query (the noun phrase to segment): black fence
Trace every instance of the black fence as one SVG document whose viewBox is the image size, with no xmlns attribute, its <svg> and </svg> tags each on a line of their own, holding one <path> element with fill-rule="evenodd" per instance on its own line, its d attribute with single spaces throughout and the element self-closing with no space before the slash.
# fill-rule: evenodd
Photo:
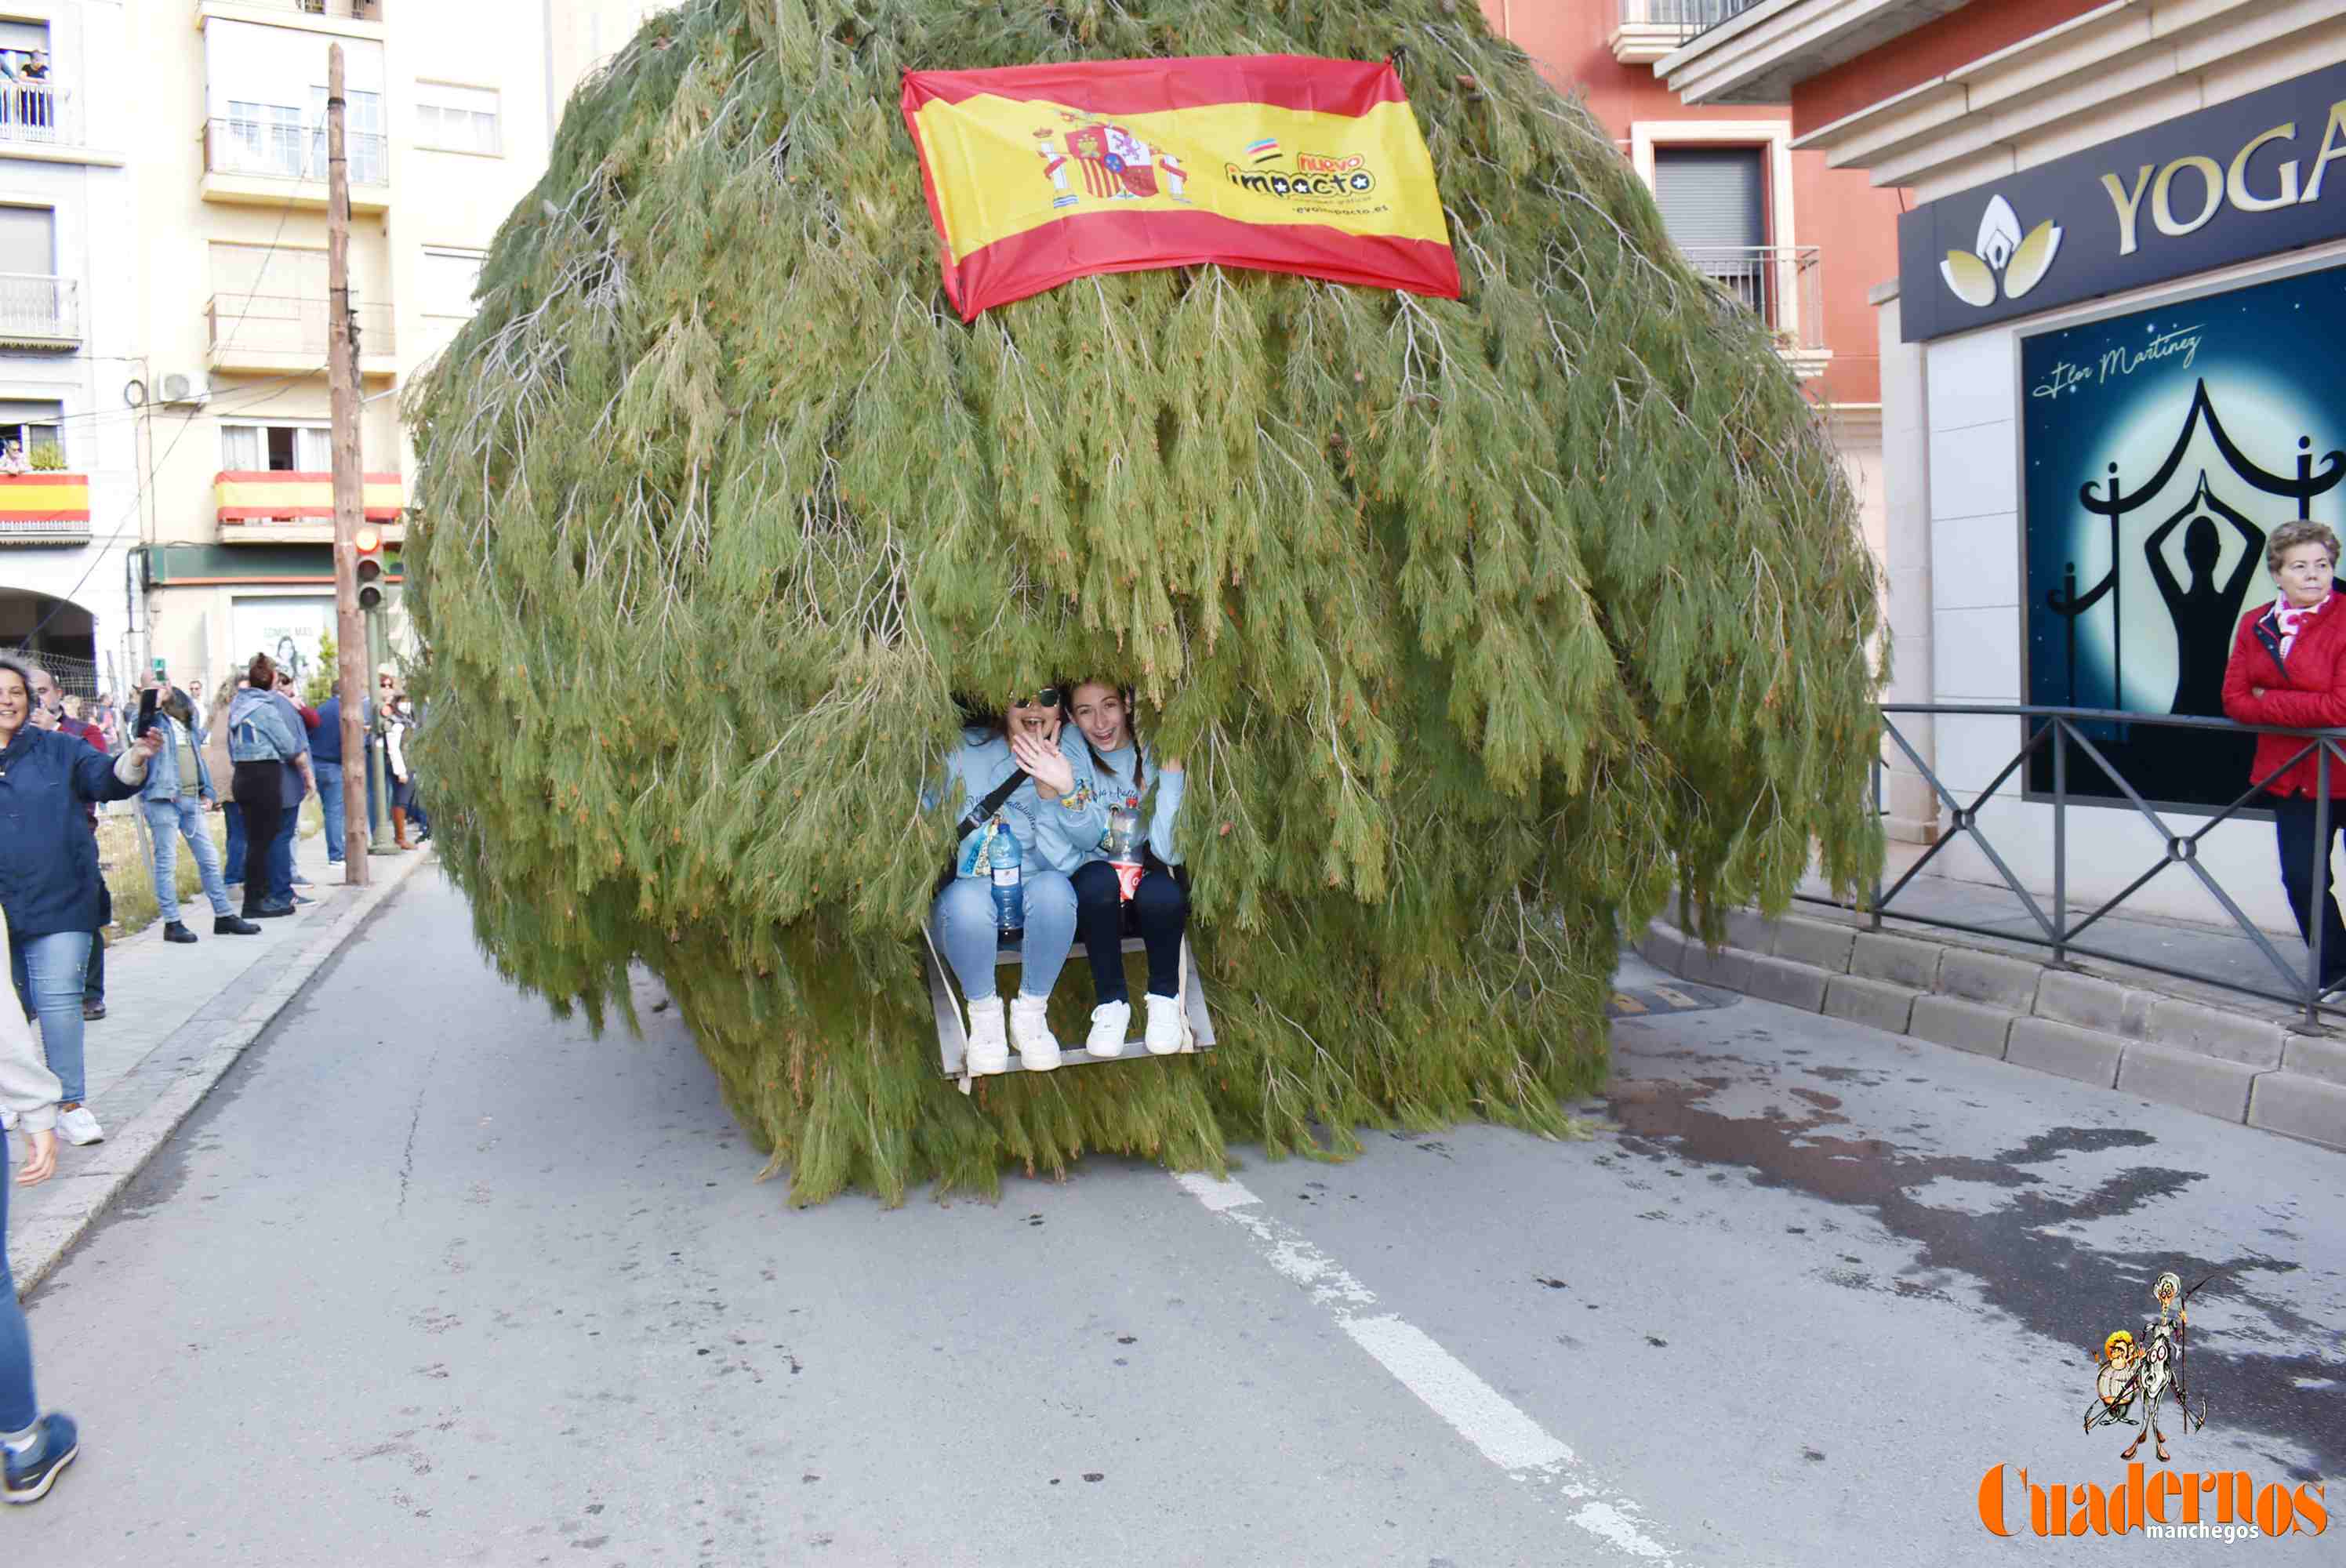
<svg viewBox="0 0 2346 1568">
<path fill-rule="evenodd" d="M 2072 708 L 1978 704 L 1891 704 L 1881 708 L 1887 739 L 1909 762 L 1939 802 L 1949 830 L 1887 888 L 1876 878 L 1867 912 L 1878 931 L 1884 917 L 2050 948 L 2057 964 L 2076 954 L 2134 966 L 2299 1007 L 2309 1025 L 2341 1007 L 2323 1001 L 2320 979 L 2324 966 L 2320 871 L 2331 853 L 2331 780 L 2346 783 L 2346 730 L 2304 731 L 2240 725 L 2229 720 Z M 2198 858 L 2201 842 L 2219 825 L 2270 802 L 2265 788 L 2310 758 L 2315 765 L 2313 859 L 2307 868 L 2309 950 L 2300 961 L 2285 955 Z M 2092 945 L 2080 939 L 2163 872 L 2178 867 L 2198 880 L 2272 968 L 2272 983 L 2249 983 L 2233 975 L 2180 967 Z M 2091 732 L 2119 728 L 2161 728 L 2234 738 L 2279 735 L 2295 743 L 2288 759 L 2222 807 L 2159 805 L 2145 799 Z M 2164 840 L 2165 850 L 2117 893 L 2079 919 L 2070 919 L 2067 815 L 2073 802 L 2112 809 L 2110 788 Z M 2023 906 L 2036 929 L 2017 933 L 1898 906 L 1898 901 L 1944 848 L 1960 837 L 1972 842 Z M 2024 740 L 2007 763 L 1966 803 L 1944 782 L 1899 728 L 1899 718 L 2011 718 L 2023 725 Z M 2053 859 L 2050 911 L 2031 892 L 1980 825 L 1980 811 L 2032 759 L 2049 763 L 2049 789 L 2032 790 L 2030 797 L 2052 809 Z M 1877 812 L 1883 811 L 1884 765 L 1877 756 L 1872 778 Z M 2081 767 L 2093 788 L 2073 792 L 2072 769 Z M 2206 816 L 2186 833 L 2168 816 Z M 1802 894 L 1805 902 L 1834 901 Z"/>
</svg>

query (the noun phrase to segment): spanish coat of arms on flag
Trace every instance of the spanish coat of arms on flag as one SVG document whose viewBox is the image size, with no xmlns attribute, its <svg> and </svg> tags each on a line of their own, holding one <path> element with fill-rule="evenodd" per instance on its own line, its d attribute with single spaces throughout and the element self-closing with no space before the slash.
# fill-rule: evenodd
<svg viewBox="0 0 2346 1568">
<path fill-rule="evenodd" d="M 969 71 L 906 73 L 902 107 L 921 158 L 927 199 L 942 243 L 946 293 L 964 319 L 1086 274 L 1217 263 L 1456 299 L 1461 285 L 1429 154 L 1392 66 L 1290 55 L 1094 62 Z"/>
</svg>

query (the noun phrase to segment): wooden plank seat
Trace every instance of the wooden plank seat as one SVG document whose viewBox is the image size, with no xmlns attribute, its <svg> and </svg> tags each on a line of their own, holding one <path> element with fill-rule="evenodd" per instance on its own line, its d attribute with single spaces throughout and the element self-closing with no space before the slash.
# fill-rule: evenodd
<svg viewBox="0 0 2346 1568">
<path fill-rule="evenodd" d="M 943 1075 L 955 1080 L 964 1094 L 972 1092 L 973 1075 L 965 1067 L 966 1015 L 954 978 L 923 926 L 923 965 L 934 1012 Z M 1183 1023 L 1182 1054 L 1209 1050 L 1216 1042 L 1194 953 L 1185 934 L 1180 957 L 1179 1000 Z M 1143 1039 L 1136 1033 L 1117 1058 L 1097 1057 L 1079 1045 L 1062 1041 L 1062 1067 L 1150 1058 Z M 996 967 L 1017 967 L 1024 962 L 1020 947 L 1008 943 L 997 948 Z M 1126 954 L 1143 951 L 1146 944 L 1137 936 L 1127 936 L 1120 946 Z M 1086 946 L 1079 940 L 1070 949 L 1069 962 L 1087 958 Z M 1014 1041 L 1007 1071 L 1024 1071 Z M 1145 1019 L 1145 1006 L 1137 1004 L 1133 1009 L 1136 1025 Z"/>
</svg>

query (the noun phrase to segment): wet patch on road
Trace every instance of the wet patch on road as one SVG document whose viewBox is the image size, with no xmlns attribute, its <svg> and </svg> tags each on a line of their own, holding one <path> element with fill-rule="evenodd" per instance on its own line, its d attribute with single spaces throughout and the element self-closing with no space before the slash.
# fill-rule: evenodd
<svg viewBox="0 0 2346 1568">
<path fill-rule="evenodd" d="M 2221 1422 L 2294 1446 L 2299 1455 L 2270 1455 L 2297 1472 L 2300 1455 L 2329 1474 L 2346 1470 L 2346 1386 L 2333 1381 L 2341 1368 L 2302 1349 L 2332 1342 L 2336 1326 L 2311 1322 L 2288 1302 L 2258 1291 L 2258 1278 L 2298 1273 L 2299 1263 L 2247 1249 L 2210 1257 L 2185 1249 L 2106 1251 L 2063 1232 L 2064 1227 L 2125 1217 L 2136 1232 L 2157 1233 L 2160 1203 L 2209 1179 L 2208 1173 L 2157 1163 L 2147 1155 L 2158 1142 L 2149 1132 L 2125 1126 L 2053 1126 L 1981 1156 L 1928 1152 L 1863 1133 L 1838 1096 L 1775 1081 L 1779 1073 L 1887 1084 L 1892 1074 L 1741 1058 L 1711 1047 L 1677 1050 L 1652 1037 L 1638 1044 L 1639 1067 L 1682 1063 L 1697 1076 L 1617 1078 L 1606 1098 L 1621 1151 L 1651 1162 L 1741 1166 L 1757 1186 L 1789 1189 L 1872 1213 L 1884 1228 L 1915 1248 L 1915 1263 L 1891 1279 L 1826 1259 L 1818 1277 L 1844 1288 L 1964 1306 L 1947 1288 L 1959 1278 L 1975 1282 L 1977 1300 L 2060 1345 L 2077 1344 L 2083 1325 L 2114 1324 L 2148 1301 L 2151 1278 L 2169 1267 L 2191 1280 L 2219 1274 L 2227 1327 L 2200 1342 L 2208 1363 L 2202 1386 L 2219 1392 Z M 2146 1159 L 2064 1193 L 2079 1173 L 2047 1169 L 2066 1156 L 2138 1149 Z M 1629 1166 L 1598 1156 L 1632 1186 Z M 2241 1348 L 2260 1342 L 2274 1348 L 2268 1355 Z"/>
</svg>

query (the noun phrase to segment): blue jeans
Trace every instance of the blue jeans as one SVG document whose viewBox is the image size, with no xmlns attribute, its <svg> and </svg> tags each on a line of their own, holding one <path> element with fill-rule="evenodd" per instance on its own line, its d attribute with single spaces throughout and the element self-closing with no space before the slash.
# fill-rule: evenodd
<svg viewBox="0 0 2346 1568">
<path fill-rule="evenodd" d="M 31 1426 L 38 1418 L 28 1332 L 7 1262 L 5 1238 L 9 1189 L 13 1185 L 13 1161 L 7 1158 L 7 1139 L 0 1133 L 0 1431 L 18 1432 Z"/>
<path fill-rule="evenodd" d="M 28 1014 L 37 1016 L 46 1063 L 61 1082 L 60 1104 L 78 1104 L 85 1096 L 84 1021 L 82 1012 L 86 977 L 93 935 L 88 932 L 64 932 L 12 940 L 12 980 Z"/>
<path fill-rule="evenodd" d="M 991 1000 L 996 993 L 997 934 L 992 884 L 984 878 L 957 877 L 937 896 L 933 912 L 933 931 L 968 1001 Z M 1023 878 L 1026 925 L 1022 942 L 1022 995 L 1047 997 L 1068 957 L 1075 935 L 1077 900 L 1067 876 L 1048 871 L 1029 873 Z"/>
<path fill-rule="evenodd" d="M 153 853 L 153 883 L 160 918 L 167 922 L 178 922 L 181 911 L 176 889 L 176 863 L 179 838 L 184 838 L 194 854 L 205 894 L 216 917 L 225 918 L 234 912 L 226 892 L 218 847 L 211 839 L 199 800 L 182 796 L 168 799 L 144 799 L 141 803 L 148 820 Z"/>
<path fill-rule="evenodd" d="M 313 758 L 313 768 L 322 815 L 323 830 L 330 863 L 337 865 L 343 863 L 347 832 L 344 818 L 342 766 L 339 763 L 316 761 Z"/>
<path fill-rule="evenodd" d="M 293 898 L 293 846 L 298 829 L 300 810 L 298 802 L 284 809 L 278 830 L 269 850 L 267 860 L 270 900 L 280 903 L 290 902 Z"/>
<path fill-rule="evenodd" d="M 224 800 L 221 808 L 227 827 L 226 860 L 223 871 L 225 883 L 241 883 L 245 879 L 246 846 L 243 814 L 240 806 L 232 800 Z"/>
</svg>

